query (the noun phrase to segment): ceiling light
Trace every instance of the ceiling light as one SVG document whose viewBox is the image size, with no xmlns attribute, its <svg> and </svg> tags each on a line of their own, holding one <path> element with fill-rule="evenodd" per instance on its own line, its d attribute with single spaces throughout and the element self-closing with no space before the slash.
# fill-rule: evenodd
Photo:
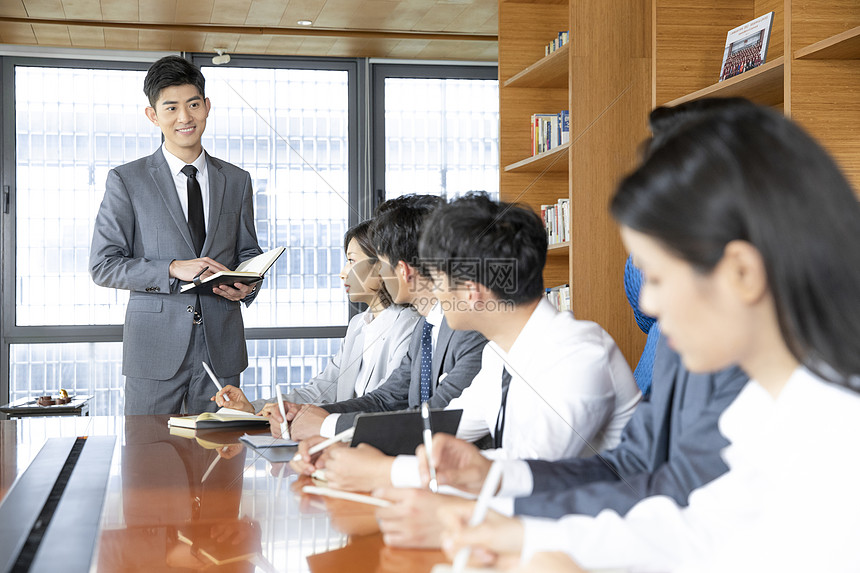
<svg viewBox="0 0 860 573">
<path fill-rule="evenodd" d="M 313 22 L 310 20 L 301 20 L 297 21 L 297 24 L 303 26 L 308 26 L 312 25 Z"/>
<path fill-rule="evenodd" d="M 212 64 L 217 65 L 225 64 L 230 62 L 231 58 L 229 54 L 225 54 L 226 49 L 220 49 L 216 48 L 215 52 L 216 51 L 218 55 L 212 58 Z"/>
</svg>

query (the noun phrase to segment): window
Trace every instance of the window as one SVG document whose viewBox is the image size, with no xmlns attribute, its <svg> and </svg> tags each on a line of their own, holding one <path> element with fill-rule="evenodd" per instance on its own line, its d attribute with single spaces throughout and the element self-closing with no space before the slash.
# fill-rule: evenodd
<svg viewBox="0 0 860 573">
<path fill-rule="evenodd" d="M 427 193 L 452 198 L 473 190 L 482 190 L 498 198 L 499 174 L 498 130 L 499 114 L 497 71 L 495 67 L 429 66 L 381 65 L 374 69 L 376 150 L 384 150 L 384 156 L 375 156 L 375 187 L 384 192 L 385 199 L 408 193 Z"/>
</svg>

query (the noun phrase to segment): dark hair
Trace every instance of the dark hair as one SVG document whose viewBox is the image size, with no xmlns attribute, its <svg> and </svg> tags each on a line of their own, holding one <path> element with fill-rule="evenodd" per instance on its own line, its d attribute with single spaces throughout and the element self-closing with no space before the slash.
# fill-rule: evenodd
<svg viewBox="0 0 860 573">
<path fill-rule="evenodd" d="M 734 239 L 749 242 L 761 253 L 777 312 L 781 334 L 794 357 L 827 380 L 848 385 L 848 377 L 860 373 L 860 249 L 860 204 L 833 160 L 808 134 L 781 114 L 744 100 L 678 118 L 678 122 L 654 137 L 643 164 L 623 180 L 611 203 L 612 216 L 621 224 L 652 237 L 702 273 L 709 273 L 723 256 L 725 246 Z M 679 106 L 678 114 L 685 114 L 684 106 Z"/>
<path fill-rule="evenodd" d="M 396 266 L 399 261 L 403 261 L 414 267 L 423 275 L 427 276 L 426 270 L 420 264 L 418 250 L 418 242 L 421 230 L 428 216 L 445 202 L 442 198 L 430 195 L 417 195 L 411 194 L 388 200 L 378 207 L 370 229 L 377 255 L 385 256 L 392 266 Z"/>
<path fill-rule="evenodd" d="M 429 217 L 420 241 L 420 253 L 422 262 L 428 269 L 443 272 L 454 282 L 473 281 L 486 287 L 499 297 L 517 304 L 534 300 L 544 295 L 543 272 L 547 254 L 547 234 L 540 217 L 527 207 L 494 201 L 484 192 L 474 192 L 463 196 L 438 209 Z"/>
<path fill-rule="evenodd" d="M 170 86 L 191 85 L 196 87 L 201 96 L 205 98 L 205 80 L 200 70 L 188 61 L 178 56 L 166 56 L 156 61 L 149 69 L 144 80 L 143 90 L 151 106 L 155 107 L 162 90 Z"/>
<path fill-rule="evenodd" d="M 376 251 L 372 243 L 370 229 L 372 220 L 366 220 L 355 225 L 347 230 L 344 237 L 344 252 L 346 252 L 351 239 L 355 239 L 362 251 L 370 257 L 371 264 L 378 262 Z M 384 282 L 380 281 L 380 288 L 377 293 L 381 303 L 385 309 L 394 304 L 391 296 L 386 287 Z"/>
</svg>

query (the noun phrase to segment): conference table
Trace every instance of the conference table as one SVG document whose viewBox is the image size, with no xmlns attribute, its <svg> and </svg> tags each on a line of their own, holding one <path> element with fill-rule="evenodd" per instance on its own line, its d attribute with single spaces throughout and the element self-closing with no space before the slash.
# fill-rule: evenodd
<svg viewBox="0 0 860 573">
<path fill-rule="evenodd" d="M 94 521 L 93 547 L 73 547 L 73 540 L 64 545 L 56 539 L 76 539 L 74 521 L 47 526 L 56 528 L 50 546 L 38 550 L 49 553 L 63 571 L 63 556 L 76 550 L 91 554 L 90 571 L 122 571 L 351 572 L 429 572 L 435 564 L 447 562 L 440 551 L 394 549 L 383 545 L 372 507 L 355 502 L 309 495 L 300 490 L 311 479 L 294 474 L 286 463 L 274 463 L 239 442 L 240 435 L 261 431 L 242 429 L 194 431 L 167 427 L 168 416 L 93 417 L 38 417 L 0 421 L 0 514 L 7 496 L 11 501 L 22 496 L 9 493 L 35 478 L 51 447 L 71 443 L 68 439 L 86 444 L 82 452 L 95 451 L 96 443 L 108 450 L 102 458 L 105 475 L 102 486 L 97 475 L 86 480 L 89 487 L 103 492 L 104 503 Z M 85 506 L 81 505 L 81 529 L 85 528 Z M 88 462 L 96 475 L 99 463 Z M 10 519 L 8 502 L 3 520 Z M 22 479 L 31 463 L 35 468 Z M 62 495 L 74 495 L 73 487 Z"/>
</svg>

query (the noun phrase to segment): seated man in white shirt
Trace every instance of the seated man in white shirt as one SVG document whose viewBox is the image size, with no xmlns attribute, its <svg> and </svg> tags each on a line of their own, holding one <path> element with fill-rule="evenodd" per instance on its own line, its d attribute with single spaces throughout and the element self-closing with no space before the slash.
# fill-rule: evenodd
<svg viewBox="0 0 860 573">
<path fill-rule="evenodd" d="M 434 278 L 435 293 L 452 329 L 478 331 L 490 340 L 483 352 L 481 370 L 468 388 L 446 408 L 464 410 L 457 436 L 472 441 L 490 434 L 494 448 L 486 454 L 498 458 L 538 458 L 551 460 L 593 453 L 615 445 L 641 397 L 628 365 L 612 338 L 596 323 L 576 320 L 571 313 L 559 313 L 545 298 L 542 274 L 546 258 L 547 236 L 539 217 L 526 208 L 492 201 L 484 194 L 470 194 L 436 210 L 425 225 L 420 244 L 420 260 Z M 390 484 L 403 487 L 421 485 L 415 456 L 389 457 L 364 444 L 356 448 L 332 448 L 317 466 L 325 466 L 328 483 L 335 488 L 366 490 Z"/>
</svg>

